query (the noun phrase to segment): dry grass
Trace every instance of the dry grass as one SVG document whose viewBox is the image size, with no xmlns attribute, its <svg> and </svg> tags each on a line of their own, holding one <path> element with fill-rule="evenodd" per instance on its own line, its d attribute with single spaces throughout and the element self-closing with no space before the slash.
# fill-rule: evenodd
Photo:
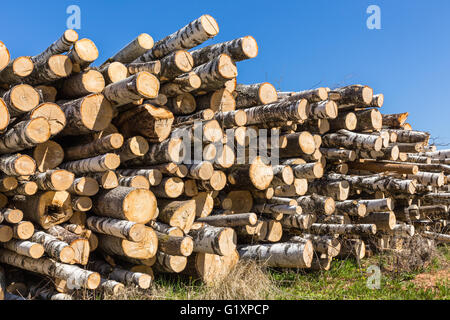
<svg viewBox="0 0 450 320">
<path fill-rule="evenodd" d="M 208 285 L 188 279 L 177 278 L 176 282 L 169 278 L 157 281 L 153 283 L 151 288 L 147 290 L 142 290 L 128 287 L 124 291 L 117 295 L 105 295 L 102 299 L 109 300 L 147 300 L 176 299 L 199 300 L 229 300 L 233 299 L 246 300 L 268 299 L 277 289 L 274 281 L 267 272 L 264 267 L 252 261 L 240 261 L 230 273 L 229 275 L 220 281 Z"/>
<path fill-rule="evenodd" d="M 266 299 L 270 296 L 277 290 L 277 286 L 264 267 L 252 261 L 240 261 L 227 277 L 221 281 L 205 287 L 200 293 L 197 299 L 214 299 L 226 300 L 230 299 L 247 300 L 257 300 Z"/>
</svg>

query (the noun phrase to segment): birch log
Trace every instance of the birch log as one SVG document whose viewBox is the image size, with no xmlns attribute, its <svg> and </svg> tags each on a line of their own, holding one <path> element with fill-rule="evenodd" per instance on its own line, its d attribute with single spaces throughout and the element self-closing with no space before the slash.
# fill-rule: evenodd
<svg viewBox="0 0 450 320">
<path fill-rule="evenodd" d="M 117 219 L 121 219 L 144 224 L 153 219 L 156 213 L 156 199 L 154 195 L 151 191 L 143 189 L 136 189 L 121 186 L 110 190 L 102 190 L 94 197 L 94 212 L 98 215 Z"/>
<path fill-rule="evenodd" d="M 93 290 L 97 288 L 100 283 L 100 275 L 97 273 L 82 269 L 76 266 L 73 266 L 62 263 L 46 258 L 34 259 L 14 253 L 8 250 L 0 249 L 0 262 L 30 271 L 68 281 L 72 279 L 76 279 L 76 282 L 82 287 Z"/>
<path fill-rule="evenodd" d="M 176 32 L 155 43 L 152 49 L 149 50 L 134 61 L 135 62 L 144 62 L 159 59 L 178 49 L 189 49 L 194 47 L 215 36 L 219 31 L 218 25 L 214 18 L 209 15 L 202 15 L 201 17 L 191 22 L 187 25 Z"/>
<path fill-rule="evenodd" d="M 0 154 L 12 153 L 33 147 L 48 140 L 50 137 L 50 126 L 47 120 L 41 117 L 17 123 L 4 133 L 0 138 Z"/>
<path fill-rule="evenodd" d="M 258 52 L 258 48 L 256 40 L 251 36 L 247 36 L 225 42 L 212 45 L 199 49 L 191 51 L 191 54 L 194 61 L 194 66 L 198 66 L 204 64 L 220 55 L 220 54 L 224 53 L 228 55 L 235 61 L 241 61 L 253 58 L 257 56 Z"/>
<path fill-rule="evenodd" d="M 159 80 L 153 75 L 147 72 L 140 72 L 121 81 L 110 84 L 104 88 L 103 93 L 105 96 L 111 103 L 115 107 L 119 107 L 132 102 L 136 100 L 140 100 L 142 98 L 156 98 L 160 87 Z"/>
<path fill-rule="evenodd" d="M 250 245 L 238 247 L 239 254 L 241 259 L 250 259 L 259 261 L 265 263 L 268 267 L 302 268 L 310 268 L 313 256 L 313 247 L 311 241 L 308 241 L 304 243 L 280 243 L 272 244 Z"/>
</svg>

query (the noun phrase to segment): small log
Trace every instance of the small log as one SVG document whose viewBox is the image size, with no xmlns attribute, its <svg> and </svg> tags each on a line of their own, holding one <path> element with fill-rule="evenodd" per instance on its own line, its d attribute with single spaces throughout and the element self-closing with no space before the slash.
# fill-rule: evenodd
<svg viewBox="0 0 450 320">
<path fill-rule="evenodd" d="M 16 154 L 11 154 L 9 155 L 4 155 L 0 156 L 0 169 L 4 174 L 12 176 L 26 176 L 34 174 L 36 168 L 36 164 L 32 158 L 28 155 Z"/>
<path fill-rule="evenodd" d="M 234 230 L 230 228 L 217 227 L 205 225 L 197 229 L 190 229 L 189 234 L 193 237 L 194 247 L 193 252 L 209 253 L 224 256 L 232 254 L 236 248 L 236 244 L 237 238 L 236 234 Z"/>
<path fill-rule="evenodd" d="M 236 107 L 236 102 L 233 96 L 230 91 L 225 88 L 219 89 L 206 94 L 196 98 L 196 109 L 199 110 L 211 109 L 215 112 L 223 112 L 234 111 Z"/>
<path fill-rule="evenodd" d="M 4 225 L 0 225 L 0 242 L 4 242 L 5 243 L 10 241 L 13 237 L 13 231 L 11 227 L 9 226 Z"/>
<path fill-rule="evenodd" d="M 146 138 L 151 142 L 161 142 L 169 137 L 174 118 L 173 113 L 164 108 L 159 108 L 149 104 L 145 104 L 120 114 L 115 120 L 115 123 L 125 137 L 128 138 L 135 136 L 142 136 Z"/>
<path fill-rule="evenodd" d="M 188 233 L 191 228 L 195 218 L 195 212 L 196 208 L 195 204 L 195 200 L 176 201 L 168 200 L 159 200 L 158 203 L 159 212 L 158 219 L 162 222 L 167 224 L 173 227 L 178 227 L 186 233 Z"/>
<path fill-rule="evenodd" d="M 160 87 L 159 80 L 153 75 L 147 72 L 140 72 L 125 79 L 108 85 L 104 88 L 103 93 L 105 96 L 111 103 L 115 107 L 119 107 L 142 98 L 156 98 Z"/>
<path fill-rule="evenodd" d="M 33 147 L 48 140 L 50 137 L 50 126 L 47 120 L 41 117 L 17 123 L 4 133 L 0 138 L 0 154 L 12 153 Z"/>
<path fill-rule="evenodd" d="M 71 201 L 70 194 L 66 191 L 46 191 L 44 192 L 39 192 L 31 196 L 16 196 L 11 200 L 15 207 L 23 211 L 24 217 L 25 219 L 36 223 L 46 229 L 54 225 L 63 223 L 69 220 L 73 213 L 71 206 Z"/>
<path fill-rule="evenodd" d="M 59 191 L 64 191 L 70 188 L 70 187 L 74 181 L 74 173 L 64 170 L 49 170 L 42 173 L 38 173 L 30 177 L 30 180 L 35 182 L 38 186 L 39 190 L 48 191 L 48 190 Z"/>
<path fill-rule="evenodd" d="M 365 257 L 366 252 L 365 247 L 365 242 L 359 239 L 345 239 L 342 243 L 341 250 L 338 256 L 340 258 L 347 258 L 350 256 L 354 257 L 359 260 L 360 260 Z"/>
<path fill-rule="evenodd" d="M 83 196 L 78 197 L 76 196 L 72 196 L 72 208 L 74 211 L 85 212 L 89 211 L 91 210 L 93 205 L 92 201 L 89 197 Z"/>
<path fill-rule="evenodd" d="M 37 168 L 40 172 L 45 172 L 45 171 L 54 169 L 60 165 L 63 161 L 64 157 L 64 151 L 62 147 L 57 143 L 53 141 L 49 140 L 45 142 L 38 145 L 33 149 L 32 156 L 36 164 Z"/>
<path fill-rule="evenodd" d="M 340 107 L 347 105 L 370 105 L 372 101 L 373 97 L 373 89 L 367 86 L 359 85 L 353 85 L 335 89 L 328 92 L 329 96 L 329 99 L 339 102 Z"/>
<path fill-rule="evenodd" d="M 401 174 L 410 174 L 414 175 L 418 173 L 419 169 L 417 166 L 408 164 L 390 163 L 376 162 L 366 161 L 361 163 L 356 162 L 348 163 L 350 169 L 363 170 L 377 173 L 390 172 L 395 172 Z"/>
<path fill-rule="evenodd" d="M 184 150 L 184 146 L 182 138 L 169 138 L 158 144 L 154 144 L 150 145 L 149 151 L 142 157 L 130 160 L 123 164 L 126 166 L 130 165 L 133 166 L 149 166 L 162 164 L 169 163 L 181 163 L 182 158 L 182 154 Z"/>
<path fill-rule="evenodd" d="M 341 129 L 352 131 L 356 129 L 358 123 L 358 119 L 355 114 L 356 113 L 350 112 L 340 115 L 337 118 L 329 120 L 329 129 L 335 131 L 337 131 Z"/>
<path fill-rule="evenodd" d="M 195 221 L 199 222 L 203 222 L 216 227 L 232 227 L 250 225 L 255 225 L 257 222 L 257 218 L 256 214 L 252 213 L 237 213 L 239 214 L 223 215 L 213 215 L 206 217 L 200 218 Z"/>
<path fill-rule="evenodd" d="M 327 179 L 335 181 L 338 180 L 338 181 L 345 180 L 349 183 L 352 188 L 355 188 L 367 190 L 371 192 L 375 191 L 399 193 L 414 194 L 416 189 L 416 184 L 414 180 L 407 180 L 391 178 L 391 177 L 380 174 L 368 176 L 354 176 L 331 173 L 327 175 Z"/>
<path fill-rule="evenodd" d="M 194 64 L 193 58 L 189 52 L 185 50 L 177 50 L 164 57 L 160 60 L 161 66 L 161 70 L 159 75 L 160 81 L 168 81 L 173 79 L 180 75 L 191 71 Z"/>
<path fill-rule="evenodd" d="M 77 160 L 87 158 L 89 158 L 106 153 L 107 153 L 120 148 L 123 144 L 124 139 L 122 135 L 118 133 L 114 133 L 93 141 L 87 144 L 83 144 L 71 146 L 64 149 L 65 153 L 64 157 L 65 161 Z"/>
<path fill-rule="evenodd" d="M 65 103 L 61 105 L 67 119 L 66 125 L 60 134 L 65 135 L 73 135 L 88 134 L 94 131 L 101 131 L 107 128 L 111 122 L 113 115 L 113 110 L 111 104 L 103 94 L 96 93 L 74 100 Z"/>
<path fill-rule="evenodd" d="M 261 83 L 249 85 L 239 84 L 236 86 L 236 90 L 234 94 L 236 101 L 236 108 L 247 108 L 255 106 L 268 104 L 273 103 L 277 101 L 277 94 L 275 89 L 273 85 L 269 83 L 265 82 L 266 83 Z"/>
<path fill-rule="evenodd" d="M 9 111 L 10 117 L 16 117 L 21 115 L 30 111 L 34 108 L 39 105 L 39 95 L 38 91 L 29 85 L 25 84 L 20 84 L 13 87 L 7 91 L 2 95 L 4 101 Z"/>
<path fill-rule="evenodd" d="M 364 224 L 375 224 L 378 230 L 384 231 L 388 231 L 393 230 L 396 224 L 396 220 L 395 215 L 392 211 L 387 211 L 389 212 L 372 212 L 367 215 L 363 218 L 358 221 Z"/>
<path fill-rule="evenodd" d="M 132 75 L 143 71 L 148 72 L 155 75 L 159 75 L 159 74 L 161 70 L 161 63 L 158 59 L 154 61 L 150 61 L 141 63 L 131 63 L 127 65 L 127 69 L 129 74 Z"/>
<path fill-rule="evenodd" d="M 10 55 L 9 51 L 2 41 L 0 44 L 0 71 L 4 69 L 8 64 L 10 60 Z M 0 299 L 1 301 L 2 299 L 2 298 Z"/>
<path fill-rule="evenodd" d="M 32 72 L 28 76 L 24 77 L 22 81 L 30 85 L 34 85 L 47 84 L 55 81 L 61 79 L 68 77 L 72 73 L 73 65 L 69 57 L 65 55 L 58 55 L 60 54 L 51 56 L 47 61 L 40 64 L 34 64 L 34 68 Z"/>
<path fill-rule="evenodd" d="M 198 66 L 204 64 L 220 55 L 224 53 L 228 55 L 235 61 L 241 61 L 253 58 L 257 56 L 258 52 L 258 48 L 256 40 L 251 36 L 247 36 L 225 42 L 212 45 L 191 51 L 191 54 L 194 62 L 194 66 Z"/>
<path fill-rule="evenodd" d="M 335 202 L 333 198 L 314 194 L 313 195 L 297 197 L 297 202 L 299 207 L 300 206 L 304 212 L 314 212 L 321 213 L 327 215 L 331 215 L 335 210 Z"/>
<path fill-rule="evenodd" d="M 420 234 L 426 238 L 434 240 L 438 242 L 447 243 L 449 243 L 450 241 L 450 235 L 439 233 L 428 231 L 424 231 Z"/>
<path fill-rule="evenodd" d="M 148 289 L 150 286 L 153 279 L 149 274 L 137 272 L 129 271 L 121 268 L 117 266 L 113 267 L 99 260 L 95 260 L 88 266 L 103 275 L 107 278 L 124 284 L 130 286 L 136 286 L 141 289 Z"/>
<path fill-rule="evenodd" d="M 366 216 L 367 212 L 367 203 L 366 203 L 362 201 L 352 200 L 345 200 L 343 201 L 336 201 L 335 204 L 335 213 L 337 214 L 341 214 L 341 215 L 345 214 L 349 216 L 359 217 L 363 217 Z"/>
<path fill-rule="evenodd" d="M 143 176 L 137 175 L 138 176 L 133 176 L 119 177 L 118 182 L 120 186 L 129 187 L 140 189 L 145 189 L 149 190 L 150 188 L 150 184 L 147 178 Z"/>
<path fill-rule="evenodd" d="M 98 233 L 107 234 L 113 236 L 131 241 L 138 242 L 144 240 L 145 234 L 145 229 L 143 224 L 141 224 L 129 221 L 106 218 L 97 217 L 91 216 L 86 221 L 86 226 L 91 230 Z"/>
<path fill-rule="evenodd" d="M 0 256 L 0 262 L 11 265 L 29 271 L 65 280 L 76 279 L 78 284 L 82 287 L 93 290 L 97 288 L 100 283 L 100 275 L 97 273 L 82 269 L 76 266 L 73 266 L 57 262 L 51 259 L 45 258 L 35 259 L 20 255 L 10 251 L 2 249 Z"/>
<path fill-rule="evenodd" d="M 176 198 L 180 196 L 183 192 L 184 188 L 184 182 L 180 178 L 174 177 L 168 177 L 163 179 L 162 179 L 161 183 L 157 186 L 153 187 L 152 190 L 156 196 L 164 198 Z"/>
<path fill-rule="evenodd" d="M 142 33 L 126 45 L 110 58 L 105 61 L 104 65 L 111 62 L 115 61 L 120 62 L 125 64 L 129 63 L 133 61 L 146 52 L 152 48 L 154 44 L 154 40 L 150 35 L 146 33 Z"/>
<path fill-rule="evenodd" d="M 188 93 L 196 90 L 200 88 L 202 82 L 200 78 L 195 72 L 190 72 L 179 76 L 168 83 L 161 84 L 160 92 L 168 97 L 174 97 L 184 93 Z"/>
<path fill-rule="evenodd" d="M 11 85 L 22 83 L 26 77 L 28 77 L 33 71 L 35 66 L 30 57 L 18 57 L 8 63 L 6 67 L 4 67 L 0 73 L 0 82 Z M 4 45 L 1 45 L 3 56 L 4 54 Z M 4 63 L 1 64 L 4 65 Z"/>
<path fill-rule="evenodd" d="M 5 193 L 15 189 L 18 185 L 18 182 L 16 178 L 11 176 L 5 176 L 0 178 L 0 192 L 4 192 Z"/>
<path fill-rule="evenodd" d="M 375 224 L 321 224 L 313 223 L 311 226 L 310 231 L 316 234 L 323 234 L 327 235 L 338 234 L 345 234 L 366 235 L 373 235 L 376 233 L 377 229 Z"/>
<path fill-rule="evenodd" d="M 75 42 L 71 50 L 68 54 L 68 56 L 72 62 L 74 66 L 74 71 L 79 72 L 87 68 L 91 63 L 97 59 L 99 55 L 98 50 L 93 41 L 89 39 L 85 38 L 79 40 Z"/>
<path fill-rule="evenodd" d="M 239 246 L 238 251 L 241 259 L 250 259 L 259 261 L 264 263 L 270 267 L 295 268 L 310 268 L 313 257 L 313 248 L 312 243 L 309 241 L 305 243 L 278 243 L 272 244 L 250 245 Z"/>
<path fill-rule="evenodd" d="M 102 75 L 104 79 L 104 84 L 107 85 L 124 80 L 128 77 L 128 71 L 129 69 L 125 65 L 120 62 L 114 61 L 116 62 L 109 63 L 105 65 L 98 68 L 98 70 Z"/>
<path fill-rule="evenodd" d="M 366 134 L 362 134 L 351 132 L 347 130 L 342 129 L 335 133 L 330 133 L 323 136 L 323 143 L 324 147 L 332 148 L 337 147 L 341 147 L 349 149 L 362 149 L 370 151 L 372 150 L 376 151 L 380 151 L 382 147 L 382 139 L 383 138 Z"/>
<path fill-rule="evenodd" d="M 82 97 L 92 93 L 98 93 L 102 92 L 105 86 L 105 80 L 101 72 L 91 69 L 71 76 L 66 79 L 62 82 L 61 92 L 65 97 L 72 98 Z"/>
<path fill-rule="evenodd" d="M 296 229 L 305 230 L 309 229 L 313 222 L 313 218 L 311 214 L 294 214 L 290 215 L 285 215 L 280 221 L 281 225 L 286 228 L 292 228 Z"/>
<path fill-rule="evenodd" d="M 113 170 L 120 166 L 120 158 L 118 155 L 111 153 L 106 153 L 108 154 L 100 155 L 95 157 L 79 160 L 65 162 L 60 165 L 60 167 L 76 174 L 81 174 L 93 172 L 103 172 L 109 170 Z"/>
<path fill-rule="evenodd" d="M 219 31 L 218 25 L 214 18 L 209 15 L 202 15 L 201 17 L 191 22 L 176 32 L 155 43 L 152 49 L 149 50 L 134 61 L 135 62 L 144 62 L 159 59 L 178 49 L 189 49 L 194 47 L 215 36 Z"/>
<path fill-rule="evenodd" d="M 212 284 L 217 283 L 226 278 L 233 269 L 237 264 L 239 260 L 239 253 L 235 250 L 232 254 L 225 256 L 221 256 L 213 254 L 203 253 L 195 253 L 189 257 L 186 268 L 183 273 L 193 276 L 202 280 L 206 284 Z"/>
<path fill-rule="evenodd" d="M 242 165 L 238 167 L 237 166 L 232 168 L 228 176 L 228 180 L 232 185 L 237 186 L 243 187 L 251 185 L 259 190 L 263 190 L 268 188 L 273 178 L 273 174 L 272 167 L 265 164 L 262 158 L 258 156 L 254 159 L 250 165 Z"/>
<path fill-rule="evenodd" d="M 23 240 L 11 240 L 3 244 L 3 247 L 18 254 L 29 257 L 34 259 L 38 259 L 40 258 L 44 255 L 45 251 L 44 247 L 41 244 L 34 242 Z"/>
<path fill-rule="evenodd" d="M 120 157 L 121 163 L 129 160 L 144 156 L 149 150 L 149 145 L 147 141 L 144 137 L 139 136 L 135 136 L 127 139 L 124 143 L 122 147 L 116 152 Z"/>
<path fill-rule="evenodd" d="M 382 117 L 382 123 L 383 127 L 400 128 L 406 121 L 408 117 L 409 113 L 407 111 L 406 113 L 392 114 L 383 114 Z"/>
<path fill-rule="evenodd" d="M 110 170 L 106 170 L 108 171 L 93 173 L 88 173 L 86 176 L 90 177 L 96 180 L 101 188 L 107 190 L 116 188 L 118 185 L 118 180 L 117 176 L 114 171 Z"/>
<path fill-rule="evenodd" d="M 149 225 L 156 231 L 160 232 L 161 233 L 176 237 L 182 237 L 184 234 L 183 230 L 182 230 L 178 227 L 174 227 L 158 221 L 152 220 L 154 221 L 150 221 Z"/>
<path fill-rule="evenodd" d="M 2 208 L 4 209 L 0 209 L 0 223 L 4 221 L 5 222 L 12 224 L 16 224 L 22 221 L 23 219 L 23 213 L 21 210 L 8 208 Z"/>
<path fill-rule="evenodd" d="M 99 186 L 98 182 L 94 178 L 88 177 L 81 177 L 73 180 L 73 183 L 67 189 L 71 194 L 75 194 L 81 196 L 94 196 L 99 190 Z"/>
<path fill-rule="evenodd" d="M 200 66 L 196 67 L 192 70 L 201 80 L 201 84 L 199 88 L 193 91 L 198 94 L 202 94 L 220 89 L 222 89 L 227 81 L 236 78 L 237 74 L 237 69 L 235 64 L 233 60 L 229 56 L 225 54 L 221 54 L 221 55 Z"/>
<path fill-rule="evenodd" d="M 139 242 L 134 242 L 124 239 L 109 235 L 103 234 L 98 234 L 99 244 L 99 248 L 103 251 L 108 254 L 115 255 L 124 256 L 137 259 L 148 259 L 156 255 L 158 244 L 158 239 L 153 229 L 149 227 L 144 227 L 144 239 Z"/>
<path fill-rule="evenodd" d="M 49 234 L 55 237 L 60 240 L 65 242 L 70 245 L 70 246 L 74 251 L 74 257 L 72 262 L 71 260 L 71 264 L 75 263 L 76 264 L 86 265 L 88 262 L 90 252 L 89 241 L 85 238 L 79 235 L 73 233 L 60 226 L 54 226 L 46 230 Z"/>
<path fill-rule="evenodd" d="M 157 259 L 154 268 L 157 272 L 166 273 L 179 273 L 183 271 L 186 267 L 187 263 L 187 258 L 184 256 L 178 256 L 170 255 L 160 251 L 158 251 L 157 255 Z"/>
<path fill-rule="evenodd" d="M 167 255 L 180 256 L 186 256 L 184 257 L 190 256 L 193 251 L 194 245 L 192 238 L 188 237 L 176 237 L 172 236 L 162 233 L 156 232 L 158 239 L 158 249 Z"/>
<path fill-rule="evenodd" d="M 59 240 L 54 236 L 42 231 L 36 231 L 30 239 L 32 241 L 40 244 L 44 247 L 46 254 L 55 259 L 63 263 L 73 263 L 75 256 L 75 252 L 73 248 L 67 243 L 63 241 Z"/>
</svg>

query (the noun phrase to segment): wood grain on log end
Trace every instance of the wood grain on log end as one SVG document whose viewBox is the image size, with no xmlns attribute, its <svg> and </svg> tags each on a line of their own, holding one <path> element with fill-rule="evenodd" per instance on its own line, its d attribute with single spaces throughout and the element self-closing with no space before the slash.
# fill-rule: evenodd
<svg viewBox="0 0 450 320">
<path fill-rule="evenodd" d="M 54 103 L 50 102 L 44 102 L 37 107 L 32 110 L 29 114 L 30 118 L 43 117 L 49 122 L 51 135 L 53 136 L 57 134 L 65 128 L 66 122 L 66 117 L 61 107 Z"/>
</svg>

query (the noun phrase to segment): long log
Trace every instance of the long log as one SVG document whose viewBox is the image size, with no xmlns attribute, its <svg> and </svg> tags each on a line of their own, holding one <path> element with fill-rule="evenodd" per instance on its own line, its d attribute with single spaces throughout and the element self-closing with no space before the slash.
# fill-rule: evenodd
<svg viewBox="0 0 450 320">
<path fill-rule="evenodd" d="M 307 241 L 306 243 L 283 243 L 239 246 L 238 251 L 241 259 L 250 259 L 259 261 L 270 267 L 295 268 L 310 268 L 313 256 L 313 247 L 311 242 Z"/>
<path fill-rule="evenodd" d="M 76 282 L 82 287 L 93 290 L 97 288 L 100 283 L 100 275 L 97 273 L 82 269 L 76 266 L 73 266 L 57 262 L 51 259 L 45 258 L 35 259 L 20 255 L 19 255 L 8 250 L 0 249 L 0 262 L 7 264 L 33 272 L 66 280 L 76 279 Z"/>
<path fill-rule="evenodd" d="M 34 119 L 17 123 L 4 133 L 0 138 L 0 154 L 12 153 L 33 147 L 39 144 L 47 141 L 50 137 L 50 126 L 48 122 L 45 118 L 40 117 Z"/>
<path fill-rule="evenodd" d="M 194 47 L 215 36 L 219 31 L 218 25 L 214 18 L 209 15 L 202 15 L 201 17 L 191 22 L 176 32 L 155 43 L 152 49 L 149 50 L 134 61 L 135 62 L 144 62 L 159 59 L 178 49 L 189 49 Z"/>
</svg>

